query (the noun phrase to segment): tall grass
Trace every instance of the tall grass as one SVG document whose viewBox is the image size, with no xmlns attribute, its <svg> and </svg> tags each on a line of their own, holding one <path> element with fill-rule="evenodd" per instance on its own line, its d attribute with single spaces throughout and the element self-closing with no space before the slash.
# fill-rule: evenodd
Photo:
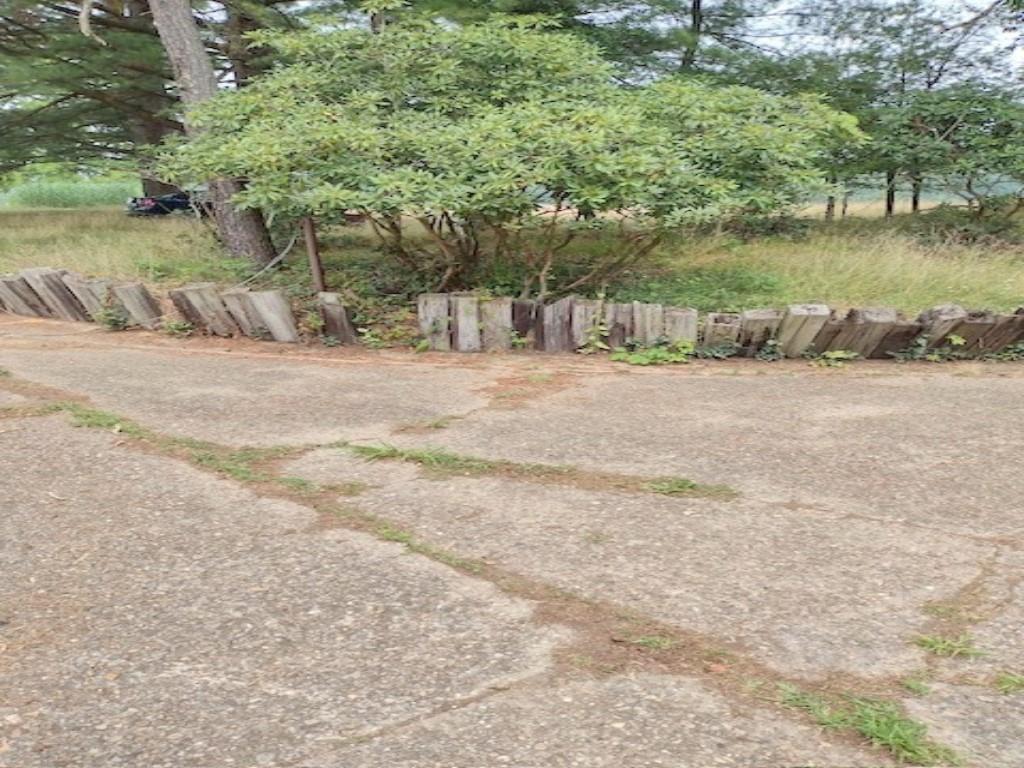
<svg viewBox="0 0 1024 768">
<path fill-rule="evenodd" d="M 63 267 L 83 274 L 160 283 L 179 283 L 194 280 L 232 281 L 249 266 L 224 258 L 206 224 L 186 217 L 171 216 L 148 219 L 129 217 L 121 210 L 94 209 L 70 211 L 0 211 L 0 273 L 32 266 Z"/>
<path fill-rule="evenodd" d="M 105 181 L 80 179 L 76 180 L 34 181 L 17 185 L 1 196 L 0 201 L 6 208 L 81 208 L 122 204 L 130 197 L 140 195 L 141 189 L 138 181 Z"/>
</svg>

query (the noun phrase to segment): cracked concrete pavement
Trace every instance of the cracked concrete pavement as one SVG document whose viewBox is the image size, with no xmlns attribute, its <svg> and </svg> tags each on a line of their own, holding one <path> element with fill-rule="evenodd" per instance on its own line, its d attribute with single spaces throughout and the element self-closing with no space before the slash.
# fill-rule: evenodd
<svg viewBox="0 0 1024 768">
<path fill-rule="evenodd" d="M 869 364 L 833 371 L 746 362 L 639 371 L 567 356 L 448 356 L 305 349 L 210 340 L 174 341 L 151 334 L 108 334 L 79 325 L 0 317 L 0 432 L 0 767 L 106 766 L 157 768 L 403 766 L 878 766 L 891 758 L 852 734 L 831 732 L 772 701 L 780 680 L 842 694 L 876 693 L 896 701 L 969 764 L 1013 768 L 1024 762 L 1024 692 L 1000 694 L 993 683 L 1000 673 L 1024 674 L 1021 437 L 1024 421 L 1024 377 L 1017 366 Z M 297 498 L 268 494 L 133 442 L 115 431 L 74 428 L 66 414 L 28 415 L 25 406 L 53 399 L 55 389 L 163 434 L 237 446 L 307 446 L 275 470 L 322 486 L 346 484 L 363 492 L 336 501 L 415 537 L 420 553 L 333 519 Z M 720 650 L 728 662 L 673 668 L 651 650 L 621 669 L 575 662 L 596 638 L 540 610 L 538 598 L 427 556 L 434 549 L 478 561 L 609 613 L 631 612 Z M 437 475 L 411 463 L 364 461 L 331 444 L 340 440 L 438 448 L 467 455 L 730 485 L 740 493 L 735 500 L 659 496 L 487 476 Z M 968 631 L 983 657 L 938 659 L 912 643 L 916 636 Z M 926 679 L 931 692 L 912 696 L 899 684 L 907 678 Z"/>
</svg>

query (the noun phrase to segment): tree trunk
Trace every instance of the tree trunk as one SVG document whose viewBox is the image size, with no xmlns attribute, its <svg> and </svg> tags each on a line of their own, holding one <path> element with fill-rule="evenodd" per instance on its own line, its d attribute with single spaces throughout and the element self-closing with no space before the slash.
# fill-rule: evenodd
<svg viewBox="0 0 1024 768">
<path fill-rule="evenodd" d="M 825 218 L 828 222 L 834 220 L 836 209 L 836 196 L 834 193 L 834 188 L 837 183 L 837 179 L 835 174 L 829 174 L 828 181 L 832 187 L 832 191 L 828 196 L 826 202 Z"/>
<path fill-rule="evenodd" d="M 848 214 L 849 202 L 850 196 L 850 192 L 846 191 L 843 196 L 842 200 L 841 211 L 841 218 L 845 218 Z"/>
<path fill-rule="evenodd" d="M 217 76 L 195 22 L 189 0 L 150 0 L 150 6 L 156 27 L 175 74 L 181 100 L 186 109 L 210 100 L 218 91 Z M 274 256 L 274 249 L 262 215 L 258 211 L 235 209 L 230 200 L 242 187 L 236 180 L 218 179 L 208 184 L 208 199 L 212 206 L 219 236 L 232 256 L 250 259 L 260 264 L 268 263 Z M 190 124 L 186 115 L 186 133 L 195 134 L 197 129 Z"/>
<path fill-rule="evenodd" d="M 680 63 L 680 70 L 684 71 L 692 69 L 695 65 L 701 36 L 703 29 L 703 19 L 702 0 L 691 0 L 690 9 L 690 22 L 687 32 L 687 37 Z"/>
<path fill-rule="evenodd" d="M 894 171 L 886 171 L 886 178 L 885 201 L 885 217 L 890 218 L 894 215 L 896 196 L 896 175 Z"/>
<path fill-rule="evenodd" d="M 918 213 L 920 209 L 920 204 L 923 182 L 919 175 L 915 174 L 912 177 L 911 209 L 914 214 Z"/>
</svg>

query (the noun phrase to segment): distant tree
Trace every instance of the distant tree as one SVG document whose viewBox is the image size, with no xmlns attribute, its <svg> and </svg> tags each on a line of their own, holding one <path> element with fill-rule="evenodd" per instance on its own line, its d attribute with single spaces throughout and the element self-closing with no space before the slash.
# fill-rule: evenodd
<svg viewBox="0 0 1024 768">
<path fill-rule="evenodd" d="M 645 256 L 669 228 L 730 216 L 771 214 L 794 204 L 822 179 L 818 161 L 833 136 L 857 137 L 854 121 L 810 97 L 776 98 L 749 88 L 713 86 L 670 79 L 641 88 L 615 87 L 612 66 L 600 57 L 597 47 L 574 36 L 539 29 L 535 21 L 460 26 L 414 22 L 388 26 L 377 36 L 361 30 L 256 36 L 289 62 L 239 92 L 221 94 L 192 115 L 201 132 L 166 156 L 166 172 L 180 180 L 216 175 L 248 179 L 235 201 L 283 216 L 341 218 L 347 210 L 364 214 L 389 250 L 414 270 L 437 276 L 438 290 L 470 286 L 484 260 L 523 255 L 533 271 L 523 293 L 546 294 L 553 260 L 580 230 L 613 230 L 621 236 L 621 247 L 564 291 L 597 282 Z"/>
</svg>

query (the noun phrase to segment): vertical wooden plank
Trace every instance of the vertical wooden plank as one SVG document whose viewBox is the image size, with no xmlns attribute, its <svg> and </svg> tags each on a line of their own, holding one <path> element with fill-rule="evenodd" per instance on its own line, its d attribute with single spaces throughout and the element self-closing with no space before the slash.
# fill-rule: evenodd
<svg viewBox="0 0 1024 768">
<path fill-rule="evenodd" d="M 917 321 L 924 327 L 924 332 L 928 340 L 928 347 L 943 346 L 946 338 L 967 315 L 966 311 L 963 307 L 953 304 L 947 304 L 934 307 L 921 313 Z"/>
<path fill-rule="evenodd" d="M 324 325 L 323 329 L 324 335 L 335 338 L 340 344 L 347 345 L 357 344 L 359 340 L 352 319 L 350 311 L 342 302 L 339 294 L 332 292 L 318 292 L 318 304 Z"/>
<path fill-rule="evenodd" d="M 611 303 L 605 305 L 605 323 L 608 329 L 608 337 L 607 342 L 612 349 L 623 347 L 634 338 L 633 307 L 632 303 Z"/>
<path fill-rule="evenodd" d="M 841 316 L 836 312 L 832 312 L 829 318 L 814 337 L 811 343 L 804 351 L 806 353 L 811 352 L 819 354 L 825 351 L 836 349 L 834 342 L 839 333 L 846 327 L 846 322 L 845 315 Z"/>
<path fill-rule="evenodd" d="M 260 319 L 252 307 L 248 299 L 249 290 L 245 289 L 233 289 L 221 293 L 220 297 L 232 319 L 244 335 L 251 338 L 263 338 L 263 330 L 260 325 Z"/>
<path fill-rule="evenodd" d="M 123 307 L 132 324 L 153 330 L 159 326 L 162 316 L 160 305 L 148 290 L 142 283 L 128 283 L 112 285 L 112 291 Z"/>
<path fill-rule="evenodd" d="M 571 336 L 574 350 L 586 346 L 591 339 L 593 330 L 603 318 L 603 302 L 595 300 L 576 299 L 573 303 L 571 313 Z M 603 343 L 605 339 L 600 339 Z"/>
<path fill-rule="evenodd" d="M 787 307 L 779 327 L 778 336 L 781 351 L 787 358 L 799 357 L 814 341 L 818 333 L 828 320 L 831 314 L 829 308 L 822 304 L 800 304 Z"/>
<path fill-rule="evenodd" d="M 511 298 L 494 298 L 494 299 L 482 301 L 479 306 L 483 348 L 487 351 L 500 351 L 512 349 L 513 320 L 513 302 Z"/>
<path fill-rule="evenodd" d="M 646 347 L 656 346 L 664 337 L 664 311 L 662 305 L 633 302 L 633 337 L 637 344 Z"/>
<path fill-rule="evenodd" d="M 981 339 L 995 328 L 997 321 L 996 314 L 986 311 L 968 311 L 967 315 L 955 327 L 951 333 L 963 338 L 964 342 L 958 349 L 964 353 L 972 355 L 980 351 L 979 346 Z"/>
<path fill-rule="evenodd" d="M 297 343 L 299 339 L 298 331 L 289 301 L 281 290 L 267 290 L 251 292 L 242 295 L 249 304 L 252 313 L 258 320 L 259 326 L 257 332 L 262 336 L 267 335 L 275 341 L 289 343 Z"/>
<path fill-rule="evenodd" d="M 63 281 L 67 288 L 78 300 L 92 319 L 97 321 L 105 309 L 111 304 L 113 297 L 110 289 L 111 281 L 103 279 L 87 279 L 71 273 L 63 275 Z"/>
<path fill-rule="evenodd" d="M 738 342 L 748 356 L 754 356 L 768 340 L 775 338 L 782 318 L 782 312 L 774 309 L 754 309 L 745 311 L 740 314 L 740 330 Z"/>
<path fill-rule="evenodd" d="M 664 309 L 664 335 L 669 343 L 682 342 L 688 342 L 696 346 L 698 339 L 698 313 L 696 309 L 668 307 Z"/>
<path fill-rule="evenodd" d="M 891 359 L 894 354 L 910 348 L 923 331 L 921 324 L 917 322 L 899 319 L 892 326 L 876 347 L 868 356 L 873 359 Z"/>
<path fill-rule="evenodd" d="M 875 350 L 900 318 L 899 313 L 893 308 L 856 308 L 849 311 L 842 327 L 829 345 L 829 350 L 844 350 L 853 352 L 863 358 L 869 358 Z"/>
<path fill-rule="evenodd" d="M 53 313 L 31 287 L 21 276 L 7 275 L 0 278 L 0 298 L 9 312 L 20 315 L 35 317 L 52 317 Z"/>
<path fill-rule="evenodd" d="M 566 297 L 553 303 L 544 306 L 541 313 L 542 317 L 543 349 L 548 352 L 567 352 L 573 350 L 571 334 L 571 317 L 573 301 L 573 297 Z"/>
<path fill-rule="evenodd" d="M 1019 308 L 1014 314 L 1001 314 L 996 316 L 996 321 L 991 328 L 978 340 L 977 349 L 979 353 L 997 351 L 1024 340 L 1024 308 Z"/>
<path fill-rule="evenodd" d="M 525 340 L 529 338 L 533 332 L 537 313 L 536 303 L 532 300 L 517 299 L 512 302 L 512 315 L 513 329 L 518 338 Z"/>
<path fill-rule="evenodd" d="M 68 289 L 63 280 L 64 271 L 60 271 L 49 268 L 31 268 L 21 270 L 20 275 L 31 287 L 56 318 L 72 321 L 87 321 L 91 319 L 88 313 L 72 292 Z"/>
<path fill-rule="evenodd" d="M 707 313 L 705 320 L 702 338 L 702 344 L 706 347 L 713 347 L 725 344 L 734 344 L 738 343 L 741 328 L 739 315 L 731 313 Z"/>
<path fill-rule="evenodd" d="M 450 301 L 452 324 L 452 343 L 455 350 L 461 352 L 479 352 L 482 348 L 480 328 L 479 298 L 475 296 L 456 295 L 451 297 Z"/>
<path fill-rule="evenodd" d="M 423 294 L 418 297 L 418 320 L 421 333 L 428 342 L 431 350 L 442 351 L 450 351 L 452 347 L 451 340 L 450 309 L 450 297 L 446 294 Z"/>
</svg>

